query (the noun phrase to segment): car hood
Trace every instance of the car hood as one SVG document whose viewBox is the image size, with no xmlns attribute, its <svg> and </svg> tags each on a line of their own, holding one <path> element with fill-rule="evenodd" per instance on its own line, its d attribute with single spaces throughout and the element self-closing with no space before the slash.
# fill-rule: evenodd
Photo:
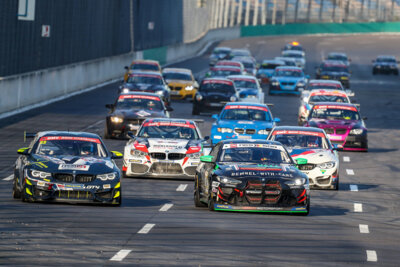
<svg viewBox="0 0 400 267">
<path fill-rule="evenodd" d="M 78 174 L 102 174 L 117 171 L 118 169 L 110 158 L 99 158 L 95 157 L 75 156 L 64 155 L 56 156 L 49 156 L 33 154 L 30 159 L 29 165 L 36 169 L 47 172 L 54 173 L 70 173 L 74 171 Z"/>
<path fill-rule="evenodd" d="M 333 151 L 328 149 L 323 149 L 293 148 L 287 147 L 288 150 L 293 159 L 301 158 L 306 159 L 307 159 L 307 163 L 317 164 L 320 163 L 331 161 L 336 161 L 336 159 L 335 155 Z"/>
<path fill-rule="evenodd" d="M 302 177 L 304 178 L 308 177 L 292 165 L 277 165 L 273 166 L 269 165 L 251 164 L 228 164 L 218 163 L 218 168 L 215 172 L 216 175 L 221 176 L 230 177 L 236 179 L 241 179 L 262 180 L 266 178 L 272 178 L 293 179 Z"/>
<path fill-rule="evenodd" d="M 215 96 L 225 99 L 229 99 L 230 96 L 234 95 L 234 93 L 221 92 L 215 91 L 211 92 L 209 91 L 205 91 L 207 92 L 202 91 L 201 93 L 203 97 L 211 97 Z"/>
<path fill-rule="evenodd" d="M 123 88 L 127 88 L 132 91 L 139 91 L 154 92 L 159 90 L 163 90 L 166 88 L 162 85 L 158 85 L 141 83 L 127 83 L 125 84 L 124 84 Z"/>
<path fill-rule="evenodd" d="M 311 127 L 312 126 L 315 126 L 319 128 L 339 128 L 344 129 L 342 128 L 350 129 L 354 128 L 361 127 L 363 126 L 361 121 L 353 120 L 336 120 L 318 119 L 311 119 L 309 123 Z"/>
<path fill-rule="evenodd" d="M 217 124 L 218 126 L 223 128 L 226 127 L 232 128 L 233 127 L 237 128 L 250 129 L 254 129 L 258 130 L 267 129 L 269 130 L 273 128 L 274 124 L 274 122 L 260 121 L 240 120 L 219 120 Z"/>
<path fill-rule="evenodd" d="M 304 79 L 303 77 L 280 77 L 275 76 L 274 78 L 273 76 L 273 79 L 278 81 L 281 82 L 294 82 L 296 83 L 301 80 L 305 80 Z"/>
<path fill-rule="evenodd" d="M 164 81 L 168 82 L 166 83 L 171 86 L 172 85 L 176 85 L 189 86 L 193 84 L 193 82 L 185 80 L 175 80 L 169 79 Z"/>
<path fill-rule="evenodd" d="M 165 117 L 165 113 L 162 111 L 157 110 L 139 109 L 119 109 L 121 110 L 117 110 L 109 116 L 120 116 L 125 118 L 126 119 L 146 118 L 151 117 Z"/>
</svg>

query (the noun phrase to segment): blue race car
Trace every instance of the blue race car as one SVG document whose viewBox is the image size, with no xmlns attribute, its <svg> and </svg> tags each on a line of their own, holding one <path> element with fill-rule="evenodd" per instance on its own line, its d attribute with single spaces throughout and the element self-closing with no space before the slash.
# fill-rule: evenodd
<svg viewBox="0 0 400 267">
<path fill-rule="evenodd" d="M 226 104 L 220 114 L 221 115 L 214 114 L 212 118 L 216 119 L 211 128 L 211 142 L 213 145 L 222 140 L 229 139 L 266 139 L 270 131 L 280 121 L 279 117 L 274 119 L 266 104 L 242 102 L 231 102 Z"/>
<path fill-rule="evenodd" d="M 303 70 L 298 67 L 277 67 L 274 72 L 270 80 L 269 89 L 269 94 L 294 94 L 298 95 L 304 90 L 310 76 L 304 74 Z"/>
</svg>

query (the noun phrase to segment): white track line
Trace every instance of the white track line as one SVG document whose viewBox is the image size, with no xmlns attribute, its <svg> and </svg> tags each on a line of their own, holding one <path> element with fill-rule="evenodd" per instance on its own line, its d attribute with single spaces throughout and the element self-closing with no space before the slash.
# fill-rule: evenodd
<svg viewBox="0 0 400 267">
<path fill-rule="evenodd" d="M 350 157 L 344 156 L 343 159 L 344 162 L 350 162 Z"/>
<path fill-rule="evenodd" d="M 187 184 L 180 184 L 176 190 L 177 191 L 185 191 L 186 187 L 187 189 Z"/>
<path fill-rule="evenodd" d="M 147 224 L 143 226 L 142 229 L 141 228 L 138 232 L 138 234 L 146 234 L 156 225 L 154 224 Z"/>
<path fill-rule="evenodd" d="M 354 192 L 358 191 L 358 186 L 356 185 L 350 185 L 350 191 L 356 191 Z"/>
<path fill-rule="evenodd" d="M 367 261 L 370 261 L 377 262 L 377 256 L 376 251 L 372 250 L 368 250 L 366 251 L 367 255 Z"/>
<path fill-rule="evenodd" d="M 354 171 L 351 169 L 346 169 L 347 176 L 348 175 L 354 175 Z"/>
<path fill-rule="evenodd" d="M 121 250 L 115 254 L 110 260 L 111 261 L 121 261 L 133 250 Z"/>
<path fill-rule="evenodd" d="M 362 204 L 360 203 L 354 203 L 354 212 L 362 212 L 363 211 Z"/>
<path fill-rule="evenodd" d="M 9 176 L 5 178 L 3 178 L 3 180 L 8 181 L 13 179 L 14 177 L 13 173 L 12 175 Z"/>
<path fill-rule="evenodd" d="M 369 233 L 369 227 L 370 226 L 361 224 L 359 225 L 360 233 Z"/>
<path fill-rule="evenodd" d="M 160 208 L 159 212 L 160 211 L 164 212 L 169 210 L 173 205 L 174 204 L 167 203 L 169 204 L 165 204 Z"/>
</svg>

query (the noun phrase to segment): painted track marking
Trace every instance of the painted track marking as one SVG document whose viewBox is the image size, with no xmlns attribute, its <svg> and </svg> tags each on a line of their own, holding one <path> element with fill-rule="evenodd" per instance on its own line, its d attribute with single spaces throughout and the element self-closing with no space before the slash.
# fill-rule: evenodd
<svg viewBox="0 0 400 267">
<path fill-rule="evenodd" d="M 366 251 L 367 255 L 367 261 L 371 261 L 376 262 L 377 260 L 377 256 L 376 251 L 372 250 L 368 250 Z"/>
<path fill-rule="evenodd" d="M 369 233 L 369 227 L 370 226 L 361 224 L 359 225 L 360 233 Z"/>
<path fill-rule="evenodd" d="M 5 178 L 3 178 L 3 180 L 8 181 L 13 179 L 14 177 L 13 173 L 12 175 L 9 176 Z"/>
<path fill-rule="evenodd" d="M 353 191 L 358 191 L 358 186 L 356 185 L 350 185 L 350 190 Z"/>
<path fill-rule="evenodd" d="M 350 162 L 350 157 L 344 156 L 343 159 L 344 162 Z"/>
<path fill-rule="evenodd" d="M 187 184 L 180 184 L 176 190 L 177 191 L 185 191 L 186 187 L 187 189 Z"/>
<path fill-rule="evenodd" d="M 161 207 L 159 211 L 163 211 L 164 212 L 169 210 L 173 205 L 173 204 L 168 203 L 166 204 L 165 204 Z"/>
<path fill-rule="evenodd" d="M 147 224 L 143 226 L 142 229 L 141 228 L 138 232 L 138 234 L 146 234 L 156 225 L 154 224 Z"/>
<path fill-rule="evenodd" d="M 353 169 L 346 169 L 347 176 L 348 175 L 354 175 L 354 173 Z"/>
<path fill-rule="evenodd" d="M 110 260 L 111 261 L 121 261 L 133 250 L 121 250 L 115 254 Z"/>
<path fill-rule="evenodd" d="M 360 203 L 354 203 L 354 212 L 362 212 L 363 211 L 362 204 Z"/>
</svg>

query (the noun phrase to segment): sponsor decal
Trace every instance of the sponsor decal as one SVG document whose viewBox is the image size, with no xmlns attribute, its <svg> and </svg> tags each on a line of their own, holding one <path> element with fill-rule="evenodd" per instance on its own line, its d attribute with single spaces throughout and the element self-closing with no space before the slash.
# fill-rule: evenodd
<svg viewBox="0 0 400 267">
<path fill-rule="evenodd" d="M 237 171 L 231 173 L 231 177 L 251 176 L 269 176 L 269 177 L 273 176 L 277 176 L 287 178 L 293 178 L 294 176 L 290 173 L 281 172 L 267 171 L 262 171 L 258 172 L 254 171 Z"/>
<path fill-rule="evenodd" d="M 48 168 L 48 166 L 44 163 L 49 161 L 39 161 L 39 160 L 35 162 L 31 162 L 26 165 L 34 165 L 41 168 Z"/>
<path fill-rule="evenodd" d="M 145 99 L 157 101 L 161 101 L 161 99 L 160 98 L 155 96 L 139 95 L 120 95 L 118 99 Z"/>
<path fill-rule="evenodd" d="M 346 94 L 339 91 L 328 91 L 322 90 L 320 91 L 311 93 L 310 97 L 311 96 L 323 96 L 321 95 L 328 96 L 336 96 L 347 97 L 347 95 Z"/>
<path fill-rule="evenodd" d="M 149 77 L 161 79 L 162 78 L 158 75 L 150 74 L 131 74 L 130 77 Z"/>
<path fill-rule="evenodd" d="M 223 109 L 227 110 L 234 109 L 249 109 L 256 110 L 267 111 L 269 110 L 265 107 L 258 106 L 246 105 L 228 105 Z"/>
<path fill-rule="evenodd" d="M 295 154 L 291 155 L 292 157 L 305 156 L 303 155 L 313 154 L 317 152 L 313 150 L 312 150 L 305 150 L 305 151 Z"/>
<path fill-rule="evenodd" d="M 46 184 L 46 183 L 42 181 L 38 181 L 37 184 L 39 186 L 45 186 Z"/>
<path fill-rule="evenodd" d="M 105 165 L 111 169 L 115 168 L 114 167 L 114 164 L 110 161 L 106 161 Z"/>
<path fill-rule="evenodd" d="M 133 159 L 129 159 L 129 162 L 132 163 L 140 163 L 143 161 L 141 160 Z"/>
<path fill-rule="evenodd" d="M 201 151 L 201 146 L 193 146 L 189 147 L 189 148 L 186 153 L 187 154 L 197 153 Z"/>
<path fill-rule="evenodd" d="M 239 167 L 239 170 L 245 170 L 262 171 L 282 171 L 282 168 L 272 167 Z"/>
<path fill-rule="evenodd" d="M 103 189 L 110 189 L 111 187 L 111 185 L 109 184 L 104 184 L 103 187 Z"/>
<path fill-rule="evenodd" d="M 75 170 L 88 171 L 90 166 L 90 165 L 73 164 L 60 164 L 58 169 L 61 170 Z"/>
<path fill-rule="evenodd" d="M 337 109 L 348 110 L 357 112 L 357 108 L 356 107 L 340 105 L 315 105 L 313 109 Z"/>
<path fill-rule="evenodd" d="M 253 79 L 245 78 L 231 78 L 231 80 L 236 81 L 245 81 L 255 83 L 257 82 Z"/>
<path fill-rule="evenodd" d="M 233 82 L 231 81 L 220 80 L 214 79 L 211 79 L 203 81 L 203 84 L 217 83 L 220 84 L 232 85 L 233 87 Z M 225 67 L 224 70 L 226 69 Z"/>
<path fill-rule="evenodd" d="M 336 83 L 312 83 L 308 85 L 311 86 L 326 86 L 340 88 L 340 84 Z"/>
<path fill-rule="evenodd" d="M 66 136 L 45 136 L 40 138 L 40 141 L 45 141 L 62 140 L 66 140 L 81 141 L 88 142 L 101 143 L 99 139 L 95 138 L 82 137 Z"/>
<path fill-rule="evenodd" d="M 238 148 L 266 148 L 283 150 L 283 147 L 281 147 L 276 145 L 266 144 L 246 143 L 240 144 L 242 143 L 238 143 L 236 144 L 224 144 L 223 149 Z"/>
<path fill-rule="evenodd" d="M 277 130 L 272 133 L 273 136 L 278 135 L 301 135 L 316 136 L 325 138 L 324 133 L 320 132 L 306 131 L 288 130 Z"/>
<path fill-rule="evenodd" d="M 143 117 L 151 115 L 151 113 L 149 113 L 143 110 L 140 111 L 136 113 L 139 117 L 140 116 Z"/>
<path fill-rule="evenodd" d="M 166 121 L 164 122 L 147 122 L 142 125 L 145 127 L 152 127 L 167 126 L 171 126 L 182 127 L 195 129 L 195 125 L 189 123 L 171 122 Z"/>
</svg>

